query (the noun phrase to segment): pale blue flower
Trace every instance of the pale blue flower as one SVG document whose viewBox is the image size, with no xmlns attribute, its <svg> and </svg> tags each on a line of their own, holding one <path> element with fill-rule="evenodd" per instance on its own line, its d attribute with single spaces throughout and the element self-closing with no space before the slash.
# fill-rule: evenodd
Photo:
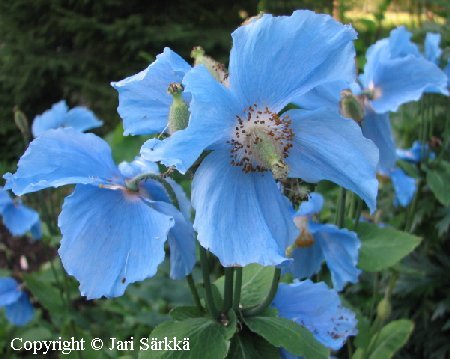
<svg viewBox="0 0 450 359">
<path fill-rule="evenodd" d="M 35 137 L 39 136 L 46 131 L 50 129 L 55 129 L 63 127 L 71 127 L 81 132 L 101 126 L 103 122 L 97 119 L 95 115 L 88 109 L 86 107 L 80 106 L 75 107 L 69 110 L 66 101 L 62 100 L 55 104 L 48 110 L 42 114 L 35 117 L 33 121 L 32 128 L 33 136 Z"/>
<path fill-rule="evenodd" d="M 424 45 L 424 55 L 426 59 L 432 62 L 437 65 L 439 64 L 439 60 L 442 53 L 442 51 L 440 47 L 441 38 L 441 34 L 439 33 L 427 33 L 425 38 Z"/>
<path fill-rule="evenodd" d="M 434 159 L 436 155 L 433 151 L 430 150 L 429 145 L 425 143 L 421 143 L 420 141 L 414 141 L 412 146 L 408 149 L 397 149 L 396 152 L 398 158 L 405 161 L 414 163 L 418 163 L 428 158 L 430 159 Z"/>
<path fill-rule="evenodd" d="M 303 326 L 311 332 L 318 341 L 328 348 L 334 350 L 339 350 L 343 345 L 349 336 L 353 336 L 357 334 L 357 321 L 354 313 L 341 305 L 340 299 L 336 291 L 328 288 L 324 282 L 314 283 L 309 280 L 295 282 L 291 284 L 280 283 L 278 290 L 272 305 L 278 310 L 279 316 L 289 319 Z"/>
<path fill-rule="evenodd" d="M 168 237 L 171 247 L 171 274 L 174 279 L 189 274 L 195 261 L 195 250 L 192 226 L 187 220 L 170 202 L 168 194 L 161 184 L 154 180 L 142 180 L 135 191 L 129 190 L 126 185 L 130 177 L 146 171 L 157 175 L 157 167 L 153 164 L 146 164 L 139 159 L 133 163 L 118 167 L 114 164 L 108 144 L 94 134 L 84 134 L 72 129 L 48 130 L 32 142 L 19 162 L 17 171 L 14 175 L 8 174 L 4 176 L 7 181 L 6 187 L 11 189 L 17 194 L 32 192 L 49 187 L 56 187 L 68 184 L 76 184 L 74 192 L 66 198 L 58 222 L 63 237 L 59 251 L 65 270 L 79 280 L 81 293 L 89 298 L 121 296 L 129 284 L 153 276 L 165 256 L 164 244 Z"/>
<path fill-rule="evenodd" d="M 10 323 L 19 326 L 25 325 L 32 320 L 34 314 L 34 310 L 27 295 L 20 287 L 16 280 L 7 276 L 6 278 L 0 278 L 0 307 L 5 308 L 6 317 Z"/>
<path fill-rule="evenodd" d="M 224 266 L 253 264 L 276 265 L 286 260 L 285 250 L 295 239 L 298 232 L 291 219 L 291 207 L 287 199 L 280 192 L 275 179 L 285 175 L 311 182 L 329 179 L 357 193 L 374 209 L 377 189 L 375 174 L 377 151 L 370 141 L 363 137 L 357 124 L 329 111 L 307 111 L 293 110 L 277 115 L 287 104 L 320 84 L 342 79 L 347 80 L 354 78 L 354 49 L 353 44 L 356 34 L 351 27 L 342 25 L 326 15 L 318 15 L 309 11 L 296 11 L 290 16 L 276 17 L 266 15 L 234 30 L 229 70 L 229 87 L 223 86 L 202 66 L 197 66 L 186 74 L 183 80 L 185 91 L 191 94 L 189 126 L 184 130 L 178 131 L 164 141 L 150 140 L 142 147 L 141 154 L 144 158 L 161 161 L 168 166 L 174 165 L 183 173 L 193 164 L 204 150 L 212 150 L 197 170 L 193 182 L 192 200 L 196 213 L 194 224 L 200 243 L 216 255 Z M 278 159 L 268 159 L 259 148 L 260 139 L 269 148 L 269 152 Z"/>
</svg>

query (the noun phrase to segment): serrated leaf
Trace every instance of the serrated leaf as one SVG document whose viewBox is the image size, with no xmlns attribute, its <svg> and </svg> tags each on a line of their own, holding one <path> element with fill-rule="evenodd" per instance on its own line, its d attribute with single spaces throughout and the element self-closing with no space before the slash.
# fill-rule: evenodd
<svg viewBox="0 0 450 359">
<path fill-rule="evenodd" d="M 177 307 L 171 310 L 169 314 L 174 320 L 181 321 L 186 319 L 191 318 L 203 317 L 206 314 L 196 307 L 192 306 L 180 306 L 182 307 Z"/>
<path fill-rule="evenodd" d="M 166 350 L 158 351 L 146 350 L 141 350 L 139 354 L 139 359 L 170 358 L 225 358 L 229 347 L 229 342 L 225 339 L 226 335 L 225 328 L 220 324 L 212 319 L 204 318 L 191 318 L 181 321 L 171 321 L 165 322 L 156 327 L 150 335 L 149 345 L 151 345 L 152 338 L 156 338 L 156 340 L 164 340 L 165 337 L 170 338 L 176 337 L 179 341 L 189 337 L 189 351 L 174 351 Z"/>
<path fill-rule="evenodd" d="M 427 183 L 430 188 L 438 201 L 443 205 L 446 206 L 450 205 L 450 191 L 448 190 L 448 186 L 450 182 L 450 163 L 446 161 L 441 161 L 434 164 L 432 168 L 428 169 L 427 174 Z"/>
<path fill-rule="evenodd" d="M 361 247 L 359 257 L 358 267 L 365 271 L 372 272 L 377 272 L 390 267 L 394 265 L 411 252 L 417 247 L 421 240 L 420 238 L 408 233 L 397 230 L 389 227 L 381 228 L 374 224 L 366 223 L 360 223 L 356 231 L 361 241 Z"/>
<path fill-rule="evenodd" d="M 392 322 L 391 322 L 382 328 L 380 332 L 373 337 L 370 346 L 373 350 L 369 354 L 368 359 L 389 359 L 393 357 L 395 353 L 405 345 L 414 328 L 413 322 L 409 320 L 397 320 Z"/>
<path fill-rule="evenodd" d="M 240 304 L 245 307 L 255 306 L 264 300 L 270 290 L 273 276 L 274 274 L 274 267 L 266 267 L 256 264 L 251 264 L 243 268 L 242 279 L 242 284 Z M 223 276 L 214 282 L 217 288 L 223 296 L 224 278 Z"/>
<path fill-rule="evenodd" d="M 327 349 L 314 338 L 313 334 L 303 327 L 292 321 L 285 318 L 275 317 L 251 317 L 245 318 L 245 322 L 249 329 L 255 333 L 261 336 L 270 343 L 276 347 L 285 349 L 292 354 L 298 356 L 302 356 L 308 359 L 324 359 L 328 358 L 329 353 Z"/>
<path fill-rule="evenodd" d="M 226 358 L 229 359 L 254 359 L 259 358 L 272 359 L 276 359 L 280 358 L 279 349 L 272 345 L 263 338 L 252 332 L 246 329 L 245 329 L 238 333 L 232 338 L 229 352 Z"/>
</svg>

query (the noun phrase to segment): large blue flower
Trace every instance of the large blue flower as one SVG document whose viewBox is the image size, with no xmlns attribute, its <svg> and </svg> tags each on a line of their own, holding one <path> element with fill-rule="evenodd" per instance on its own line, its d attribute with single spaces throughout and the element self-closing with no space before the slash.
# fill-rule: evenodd
<svg viewBox="0 0 450 359">
<path fill-rule="evenodd" d="M 82 132 L 102 125 L 102 121 L 98 120 L 94 114 L 88 109 L 82 106 L 78 106 L 70 110 L 64 100 L 62 100 L 55 104 L 48 110 L 42 114 L 35 117 L 33 121 L 32 128 L 33 136 L 35 137 L 39 136 L 46 131 L 50 129 L 54 129 L 62 127 L 70 127 Z"/>
<path fill-rule="evenodd" d="M 144 158 L 162 161 L 166 165 L 174 165 L 184 173 L 205 149 L 212 150 L 197 170 L 193 182 L 192 202 L 196 212 L 194 226 L 201 244 L 213 252 L 225 266 L 259 263 L 265 265 L 277 265 L 285 260 L 285 250 L 294 240 L 298 233 L 291 219 L 291 207 L 286 198 L 280 193 L 275 179 L 282 179 L 287 176 L 313 182 L 325 179 L 331 180 L 359 194 L 374 210 L 377 184 L 374 174 L 377 160 L 377 150 L 361 133 L 357 125 L 330 111 L 310 111 L 291 110 L 279 116 L 280 111 L 294 99 L 320 84 L 340 79 L 348 80 L 354 78 L 354 54 L 353 41 L 357 35 L 351 27 L 340 24 L 327 15 L 318 15 L 308 11 L 298 11 L 287 17 L 273 17 L 267 14 L 233 32 L 233 46 L 230 57 L 230 87 L 223 86 L 202 66 L 197 66 L 186 75 L 183 81 L 186 90 L 191 96 L 189 125 L 186 129 L 175 133 L 164 141 L 149 140 L 140 151 Z"/>
<path fill-rule="evenodd" d="M 75 191 L 65 199 L 58 223 L 63 235 L 59 251 L 65 270 L 79 280 L 81 293 L 89 298 L 110 297 L 122 295 L 128 284 L 153 276 L 164 257 L 164 243 L 168 237 L 171 245 L 171 276 L 177 278 L 189 274 L 195 261 L 195 250 L 192 226 L 184 216 L 171 204 L 167 193 L 160 183 L 154 180 L 141 181 L 135 191 L 129 190 L 125 184 L 129 178 L 142 173 L 157 173 L 156 165 L 137 160 L 130 164 L 124 164 L 117 168 L 113 162 L 110 149 L 106 142 L 92 134 L 84 134 L 72 129 L 60 129 L 48 131 L 33 141 L 19 162 L 17 171 L 14 175 L 6 174 L 7 186 L 17 194 L 37 191 L 41 189 L 75 183 Z"/>
<path fill-rule="evenodd" d="M 181 83 L 184 76 L 190 69 L 190 65 L 174 52 L 168 48 L 165 48 L 163 53 L 159 54 L 154 62 L 144 70 L 134 75 L 117 82 L 110 84 L 119 92 L 119 102 L 118 111 L 123 121 L 125 135 L 135 135 L 159 133 L 165 131 L 167 127 L 170 106 L 172 102 L 172 97 L 168 92 L 168 88 L 171 83 Z M 188 100 L 187 94 L 183 96 Z"/>
<path fill-rule="evenodd" d="M 331 273 L 332 280 L 334 287 L 337 291 L 342 290 L 346 282 L 356 283 L 359 275 L 361 271 L 356 268 L 358 260 L 358 254 L 360 246 L 360 241 L 355 233 L 345 229 L 341 229 L 331 224 L 323 224 L 317 223 L 313 220 L 313 216 L 319 213 L 323 205 L 323 197 L 318 193 L 310 193 L 310 199 L 302 203 L 299 209 L 294 216 L 294 222 L 301 233 L 292 246 L 290 256 L 294 259 L 286 263 L 287 269 L 297 278 L 307 278 L 320 271 L 322 263 L 325 261 Z"/>
<path fill-rule="evenodd" d="M 3 223 L 13 236 L 20 236 L 29 231 L 33 239 L 41 239 L 41 224 L 39 218 L 39 214 L 34 210 L 22 204 L 21 198 L 12 199 L 9 194 L 8 191 L 0 187 L 0 214 L 3 218 Z"/>
<path fill-rule="evenodd" d="M 291 320 L 303 326 L 311 332 L 317 340 L 327 347 L 334 350 L 339 350 L 343 345 L 349 336 L 357 335 L 357 321 L 354 313 L 342 306 L 337 292 L 328 288 L 324 282 L 314 283 L 309 280 L 295 282 L 291 284 L 281 283 L 272 305 L 277 309 L 280 316 Z"/>
<path fill-rule="evenodd" d="M 19 285 L 15 279 L 8 277 L 4 278 L 0 278 L 0 307 L 4 307 L 8 321 L 15 325 L 21 326 L 26 324 L 33 319 L 34 310 L 26 293 L 22 291 Z"/>
</svg>

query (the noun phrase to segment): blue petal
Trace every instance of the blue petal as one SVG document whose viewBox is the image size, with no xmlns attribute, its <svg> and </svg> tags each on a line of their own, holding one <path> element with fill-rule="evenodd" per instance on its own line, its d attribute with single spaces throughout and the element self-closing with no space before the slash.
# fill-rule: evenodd
<svg viewBox="0 0 450 359">
<path fill-rule="evenodd" d="M 181 212 L 187 221 L 191 221 L 192 213 L 192 206 L 183 189 L 179 184 L 170 178 L 167 178 L 166 180 L 172 188 L 175 193 L 176 198 L 177 198 L 180 209 Z"/>
<path fill-rule="evenodd" d="M 334 81 L 336 82 L 329 83 L 322 85 L 316 87 L 292 102 L 305 109 L 314 110 L 322 108 L 326 108 L 336 110 L 334 111 L 339 111 L 340 94 L 342 90 L 351 88 L 347 82 L 343 81 Z"/>
<path fill-rule="evenodd" d="M 291 216 L 292 209 L 290 203 L 280 192 L 273 178 L 270 173 L 244 173 L 240 167 L 233 167 L 230 163 L 228 150 L 217 150 L 212 153 L 202 162 L 195 175 L 192 186 L 192 202 L 196 212 L 194 227 L 198 234 L 198 239 L 202 246 L 208 249 L 218 257 L 223 266 L 244 266 L 251 263 L 258 263 L 262 265 L 276 265 L 286 260 L 284 256 L 286 248 L 294 241 L 298 233 Z"/>
<path fill-rule="evenodd" d="M 21 295 L 21 291 L 19 285 L 15 279 L 8 277 L 6 278 L 0 278 L 0 307 L 8 305 L 16 302 Z"/>
<path fill-rule="evenodd" d="M 396 151 L 397 157 L 401 160 L 407 161 L 409 162 L 418 163 L 427 158 L 434 159 L 436 154 L 430 150 L 429 146 L 425 143 L 423 144 L 419 141 L 415 141 L 410 149 L 397 149 Z"/>
<path fill-rule="evenodd" d="M 170 277 L 173 279 L 182 279 L 186 276 L 191 273 L 196 261 L 196 253 L 194 231 L 191 223 L 174 207 L 168 203 L 160 202 L 154 202 L 151 206 L 160 212 L 173 217 L 176 222 L 169 232 L 168 238 L 170 250 Z"/>
<path fill-rule="evenodd" d="M 144 70 L 123 80 L 110 84 L 119 92 L 119 102 L 118 111 L 124 122 L 124 135 L 134 135 L 158 133 L 162 131 L 166 128 L 168 120 L 169 109 L 172 102 L 172 97 L 167 91 L 170 84 L 176 82 L 181 83 L 184 76 L 190 69 L 190 65 L 177 54 L 170 49 L 166 47 L 163 52 L 157 56 L 155 61 Z"/>
<path fill-rule="evenodd" d="M 6 182 L 5 189 L 11 189 L 18 195 L 37 191 L 49 187 L 57 187 L 73 183 L 94 184 L 108 184 L 122 182 L 122 177 L 112 159 L 111 150 L 106 142 L 95 135 L 82 133 L 70 128 L 65 129 L 49 130 L 34 140 L 19 161 L 17 170 L 14 175 L 10 174 L 5 175 Z"/>
<path fill-rule="evenodd" d="M 314 335 L 317 340 L 327 347 L 334 350 L 338 350 L 342 347 L 348 336 L 357 334 L 356 326 L 357 322 L 354 313 L 347 309 L 341 306 L 339 297 L 335 291 L 328 288 L 325 283 L 314 283 L 309 280 L 300 282 L 295 282 L 291 284 L 280 283 L 277 293 L 272 305 L 278 310 L 280 316 L 292 320 L 305 327 Z"/>
<path fill-rule="evenodd" d="M 65 117 L 63 123 L 62 121 L 61 127 L 70 127 L 75 129 L 81 132 L 91 129 L 99 127 L 104 123 L 98 119 L 92 111 L 85 107 L 81 106 L 77 106 L 69 111 Z"/>
<path fill-rule="evenodd" d="M 349 282 L 356 283 L 361 272 L 360 270 L 356 268 L 358 261 L 358 255 L 360 246 L 360 242 L 356 234 L 346 229 L 341 229 L 333 225 L 327 224 L 317 224 L 311 223 L 309 228 L 315 240 L 320 247 L 328 267 L 330 271 L 334 288 L 339 291 L 343 289 L 344 285 Z"/>
<path fill-rule="evenodd" d="M 439 33 L 427 33 L 425 38 L 424 47 L 424 54 L 426 59 L 432 62 L 437 65 L 439 61 L 439 59 L 442 53 L 442 51 L 440 47 L 441 38 L 441 34 Z"/>
<path fill-rule="evenodd" d="M 334 112 L 328 110 L 306 111 L 293 110 L 287 113 L 292 120 L 292 127 L 295 133 L 294 145 L 287 160 L 290 170 L 289 176 L 300 178 L 308 182 L 317 182 L 321 180 L 330 180 L 358 194 L 368 205 L 372 212 L 375 208 L 378 185 L 375 174 L 376 167 L 378 160 L 378 151 L 371 141 L 366 139 L 361 133 L 359 126 L 352 120 L 342 118 Z"/>
<path fill-rule="evenodd" d="M 53 105 L 50 109 L 39 115 L 34 118 L 32 126 L 32 132 L 34 137 L 40 136 L 41 134 L 50 129 L 54 129 L 58 128 L 66 115 L 68 110 L 68 107 L 64 99 Z"/>
<path fill-rule="evenodd" d="M 309 216 L 314 215 L 320 212 L 322 208 L 324 203 L 324 199 L 322 195 L 317 192 L 313 192 L 309 194 L 309 197 L 307 201 L 302 202 L 298 210 L 295 215 L 298 216 Z"/>
<path fill-rule="evenodd" d="M 156 272 L 158 265 L 164 260 L 164 245 L 169 231 L 173 224 L 172 218 L 158 212 L 145 203 L 139 196 L 119 190 L 103 189 L 88 185 L 77 185 L 72 195 L 66 198 L 58 222 L 62 235 L 61 245 L 59 252 L 64 268 L 80 282 L 80 292 L 89 299 L 104 297 L 114 297 L 122 295 L 129 284 L 153 276 Z"/>
<path fill-rule="evenodd" d="M 425 90 L 430 87 L 438 89 L 443 94 L 447 94 L 447 79 L 444 73 L 434 64 L 422 58 L 416 57 L 412 55 L 388 61 L 383 61 L 379 63 L 372 79 L 370 79 L 370 84 L 365 83 L 366 87 L 373 83 L 373 87 L 381 94 L 370 103 L 375 112 L 380 113 L 384 113 L 390 111 L 396 111 L 401 105 L 412 101 L 416 101 L 421 97 Z"/>
<path fill-rule="evenodd" d="M 447 64 L 444 70 L 446 74 L 447 78 L 447 87 L 450 88 L 450 58 L 447 62 Z"/>
<path fill-rule="evenodd" d="M 153 162 L 147 161 L 140 157 L 136 157 L 132 162 L 123 162 L 118 165 L 119 169 L 123 177 L 127 178 L 131 178 L 139 175 L 144 173 L 159 174 L 159 170 L 157 164 Z"/>
<path fill-rule="evenodd" d="M 340 24 L 328 15 L 319 15 L 309 11 L 296 11 L 290 16 L 274 17 L 270 15 L 264 15 L 259 19 L 240 27 L 232 33 L 233 45 L 230 56 L 230 78 L 231 88 L 238 93 L 245 107 L 255 103 L 267 105 L 272 111 L 277 112 L 294 99 L 321 84 L 338 80 L 352 81 L 355 74 L 354 63 L 354 49 L 353 42 L 356 38 L 356 33 L 351 26 Z"/>
<path fill-rule="evenodd" d="M 392 58 L 398 58 L 403 57 L 409 55 L 420 56 L 420 52 L 418 46 L 411 41 L 412 33 L 407 30 L 404 26 L 400 26 L 390 32 L 389 42 L 390 56 Z"/>
<path fill-rule="evenodd" d="M 30 229 L 30 232 L 32 239 L 36 240 L 40 240 L 42 237 L 42 228 L 41 223 L 39 220 L 35 223 L 34 223 Z"/>
<path fill-rule="evenodd" d="M 394 167 L 397 159 L 396 154 L 396 149 L 390 123 L 389 114 L 378 114 L 366 107 L 365 115 L 361 127 L 363 135 L 374 142 L 379 151 L 379 160 L 378 169 L 383 172 L 387 172 Z"/>
<path fill-rule="evenodd" d="M 411 202 L 417 189 L 417 184 L 415 179 L 406 175 L 401 169 L 396 168 L 390 172 L 390 175 L 395 194 L 395 199 L 394 203 L 399 205 L 405 207 Z"/>
<path fill-rule="evenodd" d="M 17 301 L 5 307 L 7 319 L 13 324 L 19 326 L 25 325 L 33 319 L 34 312 L 34 308 L 31 304 L 27 294 L 22 291 L 21 295 Z"/>
<path fill-rule="evenodd" d="M 30 230 L 33 225 L 39 222 L 39 214 L 35 211 L 28 207 L 20 203 L 16 203 L 7 206 L 3 211 L 3 220 L 4 224 L 13 236 L 19 236 L 23 235 Z"/>
<path fill-rule="evenodd" d="M 287 268 L 289 268 L 289 270 L 295 277 L 300 279 L 309 278 L 314 274 L 319 272 L 324 261 L 324 257 L 321 246 L 315 242 L 309 247 L 298 247 L 293 250 L 292 255 L 293 261 L 287 264 Z"/>
<path fill-rule="evenodd" d="M 186 75 L 183 81 L 185 85 L 185 90 L 191 94 L 190 110 L 191 114 L 188 127 L 184 130 L 177 131 L 167 139 L 160 141 L 153 139 L 146 142 L 141 149 L 142 158 L 152 161 L 160 161 L 167 166 L 176 166 L 179 171 L 183 173 L 195 162 L 203 150 L 217 142 L 226 142 L 232 129 L 235 124 L 236 116 L 241 114 L 242 110 L 233 94 L 213 77 L 204 66 L 197 66 Z"/>
<path fill-rule="evenodd" d="M 0 187 L 0 214 L 4 212 L 2 211 L 9 205 L 13 204 L 13 201 L 10 196 L 8 191 L 6 190 L 2 187 Z"/>
</svg>

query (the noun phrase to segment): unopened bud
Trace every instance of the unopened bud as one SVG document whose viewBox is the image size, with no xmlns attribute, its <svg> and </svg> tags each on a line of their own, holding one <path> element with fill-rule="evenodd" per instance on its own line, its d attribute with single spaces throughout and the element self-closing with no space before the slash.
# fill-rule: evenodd
<svg viewBox="0 0 450 359">
<path fill-rule="evenodd" d="M 184 88 L 182 84 L 178 83 L 173 83 L 169 85 L 168 92 L 172 95 L 173 99 L 169 112 L 169 118 L 168 125 L 169 133 L 172 134 L 179 130 L 185 129 L 187 127 L 189 119 L 189 110 L 188 106 L 184 100 L 182 95 Z"/>
<path fill-rule="evenodd" d="M 194 66 L 199 65 L 204 65 L 208 70 L 214 77 L 218 81 L 222 83 L 228 87 L 228 71 L 222 63 L 218 62 L 211 57 L 206 55 L 204 49 L 199 46 L 193 48 L 191 52 L 191 56 L 194 60 Z"/>
<path fill-rule="evenodd" d="M 388 319 L 390 317 L 391 313 L 391 306 L 388 299 L 387 298 L 383 298 L 378 304 L 377 309 L 377 316 L 380 320 L 384 321 Z"/>
<path fill-rule="evenodd" d="M 20 131 L 21 132 L 23 137 L 26 144 L 29 142 L 30 138 L 30 134 L 28 122 L 27 118 L 24 113 L 17 108 L 14 108 L 14 120 L 17 127 Z"/>
<path fill-rule="evenodd" d="M 341 93 L 340 107 L 340 111 L 343 116 L 354 120 L 358 122 L 361 122 L 364 116 L 364 107 L 360 99 L 353 94 L 350 90 L 343 90 Z"/>
</svg>

